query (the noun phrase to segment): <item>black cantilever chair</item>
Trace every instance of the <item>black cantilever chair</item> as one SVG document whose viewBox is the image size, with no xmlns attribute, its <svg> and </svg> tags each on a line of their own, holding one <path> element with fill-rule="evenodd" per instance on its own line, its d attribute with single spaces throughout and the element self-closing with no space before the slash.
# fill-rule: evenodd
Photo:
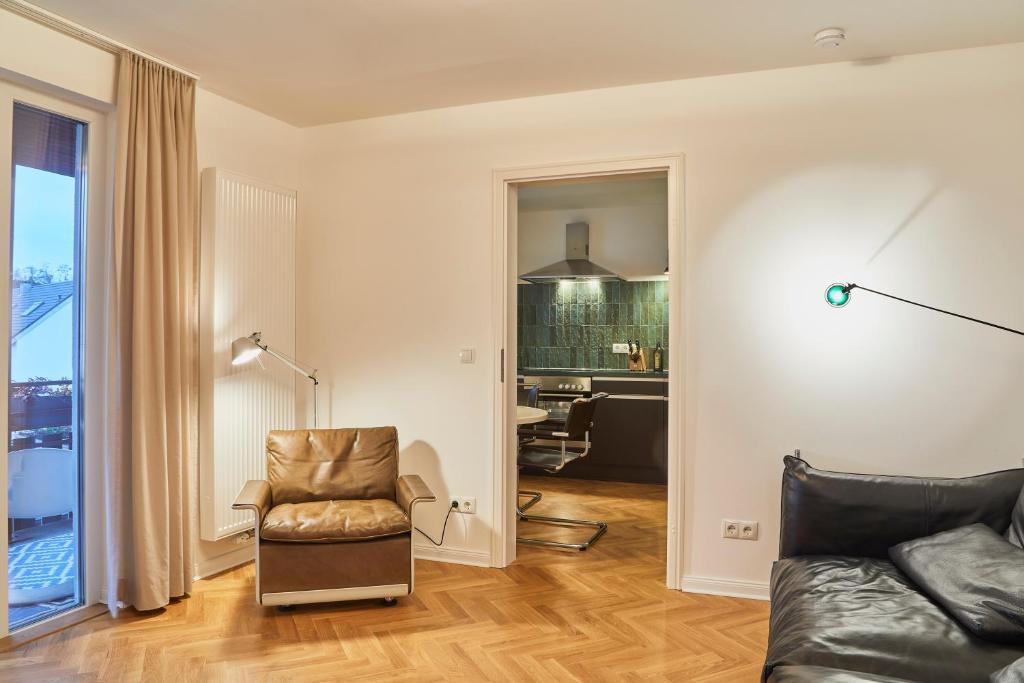
<svg viewBox="0 0 1024 683">
<path fill-rule="evenodd" d="M 520 444 L 517 462 L 519 469 L 534 468 L 552 473 L 559 472 L 569 463 L 588 456 L 591 446 L 590 435 L 593 429 L 595 408 L 598 401 L 608 395 L 600 392 L 589 398 L 576 398 L 571 405 L 564 427 L 546 428 L 542 425 L 531 429 L 519 428 Z M 533 498 L 523 506 L 517 508 L 517 516 L 524 521 L 574 527 L 590 527 L 596 530 L 586 541 L 579 543 L 569 543 L 544 539 L 518 538 L 519 543 L 579 550 L 586 550 L 607 531 L 607 523 L 601 521 L 569 519 L 526 514 L 525 510 L 536 503 L 541 497 L 540 492 L 520 491 L 520 495 L 529 495 Z"/>
<path fill-rule="evenodd" d="M 517 404 L 523 406 L 536 407 L 539 399 L 539 390 L 540 386 L 537 384 L 517 384 Z"/>
</svg>

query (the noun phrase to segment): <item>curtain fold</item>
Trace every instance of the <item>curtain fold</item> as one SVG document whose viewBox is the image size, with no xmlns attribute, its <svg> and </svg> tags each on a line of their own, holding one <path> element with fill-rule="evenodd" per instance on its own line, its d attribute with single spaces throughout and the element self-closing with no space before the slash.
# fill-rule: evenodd
<svg viewBox="0 0 1024 683">
<path fill-rule="evenodd" d="M 189 457 L 196 452 L 198 438 L 198 178 L 195 125 L 195 80 L 127 51 L 121 55 L 117 103 L 117 133 L 113 229 L 109 246 L 111 270 L 106 304 L 105 451 L 104 494 L 107 545 L 106 599 L 112 613 L 129 604 L 140 610 L 153 610 L 188 592 L 192 581 Z"/>
</svg>

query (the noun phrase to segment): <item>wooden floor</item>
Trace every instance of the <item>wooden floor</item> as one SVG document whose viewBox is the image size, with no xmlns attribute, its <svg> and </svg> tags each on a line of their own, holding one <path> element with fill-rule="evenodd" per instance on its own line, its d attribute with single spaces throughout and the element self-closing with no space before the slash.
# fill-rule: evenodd
<svg viewBox="0 0 1024 683">
<path fill-rule="evenodd" d="M 417 681 L 484 680 L 582 680 L 757 681 L 767 635 L 768 603 L 683 593 L 665 589 L 665 487 L 523 478 L 522 487 L 542 489 L 546 496 L 531 512 L 602 519 L 611 523 L 608 533 L 592 548 L 582 554 L 521 545 L 517 562 L 506 571 L 418 560 L 416 592 L 391 609 L 368 602 L 299 607 L 284 614 L 254 604 L 252 564 L 194 584 L 192 596 L 154 614 L 124 613 L 115 620 L 103 615 L 0 656 L 0 681 L 288 681 L 413 680 Z M 521 524 L 521 534 L 540 535 L 533 524 Z"/>
</svg>

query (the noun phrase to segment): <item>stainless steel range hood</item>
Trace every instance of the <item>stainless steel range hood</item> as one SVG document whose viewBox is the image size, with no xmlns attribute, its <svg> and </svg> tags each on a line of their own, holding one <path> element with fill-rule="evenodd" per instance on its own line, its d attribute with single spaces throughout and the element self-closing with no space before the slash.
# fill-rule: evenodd
<svg viewBox="0 0 1024 683">
<path fill-rule="evenodd" d="M 589 224 L 582 222 L 566 224 L 566 258 L 560 261 L 520 276 L 520 278 L 532 283 L 547 283 L 559 281 L 622 281 L 619 276 L 589 260 Z"/>
</svg>

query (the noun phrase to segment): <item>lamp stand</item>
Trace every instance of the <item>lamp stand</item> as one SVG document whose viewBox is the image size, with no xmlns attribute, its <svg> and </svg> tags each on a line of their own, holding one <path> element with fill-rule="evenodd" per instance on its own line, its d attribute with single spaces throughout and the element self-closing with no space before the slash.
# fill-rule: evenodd
<svg viewBox="0 0 1024 683">
<path fill-rule="evenodd" d="M 843 287 L 843 292 L 847 294 L 854 289 L 858 289 L 908 304 L 984 325 L 1019 335 L 1024 336 L 1024 331 L 1017 330 L 1009 327 L 990 322 L 931 306 L 900 297 L 861 286 L 854 283 L 849 283 Z M 844 301 L 841 305 L 845 305 Z"/>
</svg>

